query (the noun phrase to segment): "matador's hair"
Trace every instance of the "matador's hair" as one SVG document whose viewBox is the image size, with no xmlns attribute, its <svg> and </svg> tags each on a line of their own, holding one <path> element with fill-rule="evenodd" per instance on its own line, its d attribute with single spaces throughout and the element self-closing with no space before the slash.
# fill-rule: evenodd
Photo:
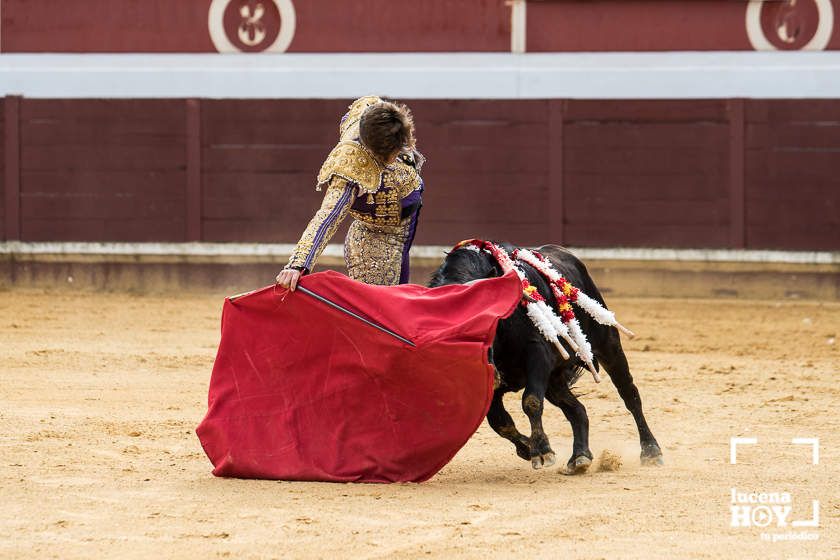
<svg viewBox="0 0 840 560">
<path fill-rule="evenodd" d="M 363 144 L 378 156 L 384 159 L 388 157 L 396 151 L 406 148 L 413 149 L 415 144 L 414 133 L 414 125 L 412 113 L 407 106 L 391 102 L 384 101 L 375 104 L 366 109 L 361 118 L 360 125 L 360 138 Z"/>
</svg>

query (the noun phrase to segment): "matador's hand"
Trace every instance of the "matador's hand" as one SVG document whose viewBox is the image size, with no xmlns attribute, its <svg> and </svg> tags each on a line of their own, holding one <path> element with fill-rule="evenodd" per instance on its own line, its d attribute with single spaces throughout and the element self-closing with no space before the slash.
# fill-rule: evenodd
<svg viewBox="0 0 840 560">
<path fill-rule="evenodd" d="M 294 269 L 284 269 L 276 276 L 276 281 L 279 286 L 289 289 L 294 292 L 301 276 L 301 271 Z"/>
</svg>

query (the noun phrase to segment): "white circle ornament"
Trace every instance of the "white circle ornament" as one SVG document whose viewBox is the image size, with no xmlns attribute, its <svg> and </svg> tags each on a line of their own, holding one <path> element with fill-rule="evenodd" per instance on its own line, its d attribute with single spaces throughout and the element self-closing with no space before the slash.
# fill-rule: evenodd
<svg viewBox="0 0 840 560">
<path fill-rule="evenodd" d="M 817 8 L 818 20 L 816 32 L 809 42 L 798 50 L 825 50 L 831 38 L 834 26 L 834 12 L 831 0 L 814 0 Z M 763 0 L 750 0 L 746 9 L 746 29 L 749 40 L 754 50 L 779 50 L 767 38 L 764 32 L 761 21 L 762 9 L 765 3 Z"/>
<path fill-rule="evenodd" d="M 224 20 L 225 12 L 232 0 L 211 0 L 208 16 L 208 26 L 211 40 L 219 53 L 234 53 L 243 52 L 229 38 L 225 28 Z M 274 3 L 280 14 L 280 29 L 277 37 L 273 43 L 261 51 L 263 52 L 283 53 L 288 49 L 294 37 L 296 28 L 296 13 L 292 0 L 269 0 Z"/>
</svg>

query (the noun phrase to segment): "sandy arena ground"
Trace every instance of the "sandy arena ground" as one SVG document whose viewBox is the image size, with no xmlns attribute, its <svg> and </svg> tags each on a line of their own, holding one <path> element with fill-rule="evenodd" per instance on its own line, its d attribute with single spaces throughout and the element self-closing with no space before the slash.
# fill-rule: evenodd
<svg viewBox="0 0 840 560">
<path fill-rule="evenodd" d="M 665 452 L 665 467 L 640 467 L 636 429 L 611 385 L 586 378 L 578 385 L 590 415 L 593 453 L 611 450 L 624 458 L 621 470 L 566 478 L 555 469 L 536 471 L 515 456 L 512 447 L 484 424 L 453 461 L 429 482 L 419 485 L 348 485 L 215 479 L 193 430 L 205 412 L 206 389 L 219 335 L 220 298 L 205 296 L 153 297 L 8 291 L 0 293 L 0 558 L 394 558 L 653 558 L 840 558 L 840 387 L 840 303 L 612 299 L 611 306 L 640 337 L 625 344 L 650 423 Z M 730 492 L 733 487 L 746 492 L 790 492 L 794 519 L 811 518 L 811 500 L 820 500 L 819 528 L 730 528 Z M 564 463 L 571 450 L 570 429 L 559 410 L 547 406 L 546 430 Z M 729 464 L 729 439 L 735 436 L 758 437 L 760 446 L 742 448 L 737 466 Z M 765 542 L 760 534 L 816 533 L 816 542 Z M 820 437 L 820 463 L 812 466 L 810 447 L 790 445 L 793 437 Z M 522 412 L 514 417 L 524 427 Z"/>
</svg>

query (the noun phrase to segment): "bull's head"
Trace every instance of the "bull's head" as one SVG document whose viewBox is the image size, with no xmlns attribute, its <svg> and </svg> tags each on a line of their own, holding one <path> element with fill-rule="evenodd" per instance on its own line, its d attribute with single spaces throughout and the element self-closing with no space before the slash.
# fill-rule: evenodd
<svg viewBox="0 0 840 560">
<path fill-rule="evenodd" d="M 458 248 L 448 253 L 440 267 L 433 274 L 428 287 L 435 287 L 454 284 L 465 284 L 481 280 L 500 276 L 502 271 L 491 255 L 468 248 Z"/>
</svg>

